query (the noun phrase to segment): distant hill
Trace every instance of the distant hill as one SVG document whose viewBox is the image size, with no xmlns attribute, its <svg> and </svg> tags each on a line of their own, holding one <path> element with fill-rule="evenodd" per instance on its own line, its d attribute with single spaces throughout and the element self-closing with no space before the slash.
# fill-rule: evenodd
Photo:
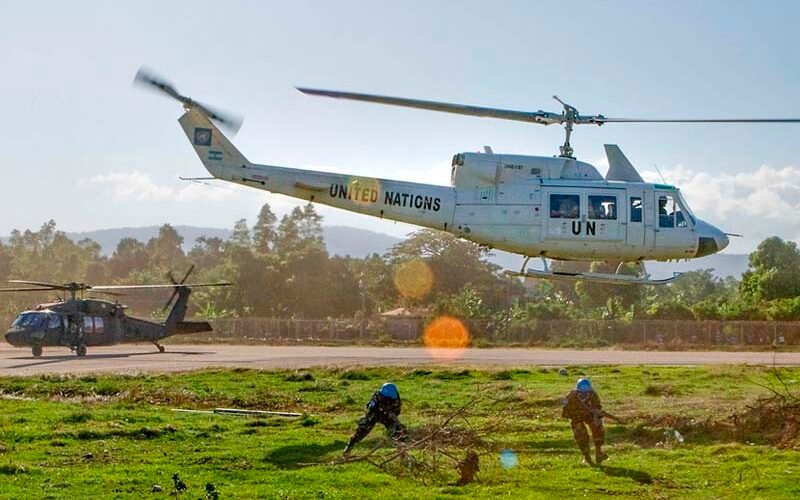
<svg viewBox="0 0 800 500">
<path fill-rule="evenodd" d="M 347 256 L 362 258 L 374 253 L 383 254 L 403 239 L 382 233 L 349 226 L 323 226 L 323 235 L 330 255 Z M 694 260 L 679 262 L 647 262 L 647 269 L 656 278 L 671 276 L 673 272 L 683 272 L 709 268 L 714 269 L 714 274 L 720 277 L 733 276 L 738 279 L 748 267 L 748 256 L 743 254 L 718 254 Z M 76 241 L 89 238 L 100 244 L 105 255 L 111 255 L 121 239 L 129 237 L 145 242 L 158 235 L 159 226 L 129 228 L 114 228 L 83 232 L 67 233 L 68 237 Z M 184 238 L 184 251 L 190 251 L 198 237 L 204 236 L 226 239 L 232 234 L 230 229 L 200 227 L 180 225 L 174 227 Z M 491 260 L 504 269 L 519 269 L 524 257 L 500 251 L 494 251 Z M 532 259 L 532 265 L 539 267 L 539 263 Z"/>
<path fill-rule="evenodd" d="M 361 258 L 368 256 L 374 253 L 383 254 L 402 239 L 382 233 L 348 226 L 323 226 L 323 235 L 328 251 L 331 255 L 346 256 Z"/>
<path fill-rule="evenodd" d="M 83 232 L 66 233 L 69 238 L 76 241 L 88 238 L 100 244 L 104 255 L 110 256 L 116 248 L 120 240 L 127 238 L 133 238 L 145 243 L 152 238 L 157 237 L 160 226 L 148 226 L 146 227 L 132 227 L 114 228 Z M 202 236 L 211 237 L 218 237 L 224 240 L 230 237 L 231 231 L 227 229 L 199 227 L 181 225 L 173 227 L 184 239 L 184 250 L 188 251 L 194 246 L 196 239 Z"/>
</svg>

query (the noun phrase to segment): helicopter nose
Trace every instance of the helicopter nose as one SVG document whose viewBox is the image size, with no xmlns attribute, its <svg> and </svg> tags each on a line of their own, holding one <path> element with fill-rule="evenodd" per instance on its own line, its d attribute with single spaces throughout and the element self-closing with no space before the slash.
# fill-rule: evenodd
<svg viewBox="0 0 800 500">
<path fill-rule="evenodd" d="M 697 251 L 694 257 L 701 257 L 714 254 L 724 249 L 729 245 L 729 238 L 725 233 L 716 227 L 702 220 L 698 220 L 696 227 L 699 241 Z"/>
<path fill-rule="evenodd" d="M 16 329 L 11 329 L 5 334 L 5 338 L 8 343 L 14 346 L 18 346 L 20 342 L 21 338 L 21 332 Z"/>
</svg>

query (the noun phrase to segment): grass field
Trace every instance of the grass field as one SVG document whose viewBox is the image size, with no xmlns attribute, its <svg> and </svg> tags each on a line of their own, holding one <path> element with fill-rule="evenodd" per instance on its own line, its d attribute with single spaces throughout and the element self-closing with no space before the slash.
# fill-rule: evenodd
<svg viewBox="0 0 800 500">
<path fill-rule="evenodd" d="M 223 498 L 451 498 L 526 498 L 606 496 L 656 498 L 796 498 L 800 496 L 800 455 L 796 439 L 776 444 L 775 433 L 767 427 L 733 426 L 728 417 L 770 393 L 760 385 L 774 379 L 766 368 L 568 367 L 568 377 L 553 369 L 499 371 L 392 369 L 311 370 L 302 372 L 234 370 L 193 372 L 173 375 L 0 378 L 0 498 L 174 498 L 172 476 L 176 472 L 189 489 L 179 498 L 204 498 L 207 483 Z M 456 472 L 425 485 L 419 477 L 384 472 L 365 462 L 334 464 L 372 392 L 387 379 L 397 382 L 404 400 L 402 420 L 413 429 L 437 420 L 480 393 L 486 397 L 474 406 L 469 423 L 480 427 L 499 417 L 504 423 L 485 437 L 490 451 L 480 454 L 481 470 L 472 485 L 456 486 Z M 560 400 L 580 374 L 590 375 L 608 411 L 628 420 L 626 426 L 607 422 L 609 462 L 601 468 L 582 465 L 567 422 L 560 418 Z M 256 418 L 172 412 L 174 408 L 235 407 L 303 412 L 304 418 Z M 378 427 L 353 453 L 363 453 L 387 441 Z M 797 386 L 800 370 L 783 370 L 782 375 L 790 391 Z M 685 436 L 684 444 L 670 437 L 676 427 Z M 505 468 L 500 461 L 502 449 L 507 460 Z"/>
</svg>

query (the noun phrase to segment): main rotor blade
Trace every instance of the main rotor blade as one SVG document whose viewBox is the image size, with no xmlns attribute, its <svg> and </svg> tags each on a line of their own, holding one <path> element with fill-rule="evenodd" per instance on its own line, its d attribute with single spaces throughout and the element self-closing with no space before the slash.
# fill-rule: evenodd
<svg viewBox="0 0 800 500">
<path fill-rule="evenodd" d="M 599 124 L 606 123 L 800 123 L 800 118 L 768 118 L 740 119 L 736 118 L 732 119 L 660 119 L 616 118 L 595 117 L 593 121 Z"/>
<path fill-rule="evenodd" d="M 116 292 L 98 290 L 94 290 L 90 289 L 89 291 L 90 295 L 92 293 L 96 293 L 113 296 L 126 296 L 127 294 Z"/>
<path fill-rule="evenodd" d="M 7 280 L 8 283 L 12 283 L 45 287 L 51 289 L 66 290 L 70 289 L 68 287 L 62 284 L 58 284 L 45 282 L 32 281 L 24 280 Z"/>
<path fill-rule="evenodd" d="M 120 285 L 98 286 L 94 286 L 89 289 L 93 291 L 116 290 L 135 290 L 140 289 L 144 290 L 151 289 L 162 289 L 180 287 L 192 288 L 203 287 L 230 286 L 233 284 L 226 282 L 219 283 L 211 283 L 189 284 L 167 284 L 145 285 Z"/>
<path fill-rule="evenodd" d="M 428 110 L 480 117 L 485 117 L 547 125 L 565 123 L 566 117 L 561 113 L 546 112 L 541 110 L 532 112 L 466 105 L 442 102 L 412 99 L 359 93 L 297 87 L 297 90 L 309 95 L 321 96 Z M 736 118 L 708 119 L 651 119 L 629 118 L 608 118 L 602 115 L 576 115 L 573 120 L 574 125 L 601 125 L 607 123 L 800 123 L 800 118 L 768 118 L 740 119 Z"/>
<path fill-rule="evenodd" d="M 493 118 L 542 124 L 547 125 L 560 122 L 562 118 L 561 114 L 540 111 L 532 112 L 466 105 L 442 102 L 403 98 L 368 94 L 296 87 L 301 92 L 310 95 L 352 100 L 398 106 L 472 116 Z"/>
<path fill-rule="evenodd" d="M 0 292 L 37 292 L 46 291 L 61 290 L 65 289 L 62 287 L 47 287 L 43 288 L 10 288 L 0 289 Z"/>
</svg>

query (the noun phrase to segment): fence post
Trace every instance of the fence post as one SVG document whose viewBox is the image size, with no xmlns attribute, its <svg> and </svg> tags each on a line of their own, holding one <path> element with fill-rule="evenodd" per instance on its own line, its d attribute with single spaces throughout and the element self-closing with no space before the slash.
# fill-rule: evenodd
<svg viewBox="0 0 800 500">
<path fill-rule="evenodd" d="M 647 340 L 647 321 L 645 320 L 646 321 L 642 321 L 642 344 L 646 346 Z"/>
</svg>

